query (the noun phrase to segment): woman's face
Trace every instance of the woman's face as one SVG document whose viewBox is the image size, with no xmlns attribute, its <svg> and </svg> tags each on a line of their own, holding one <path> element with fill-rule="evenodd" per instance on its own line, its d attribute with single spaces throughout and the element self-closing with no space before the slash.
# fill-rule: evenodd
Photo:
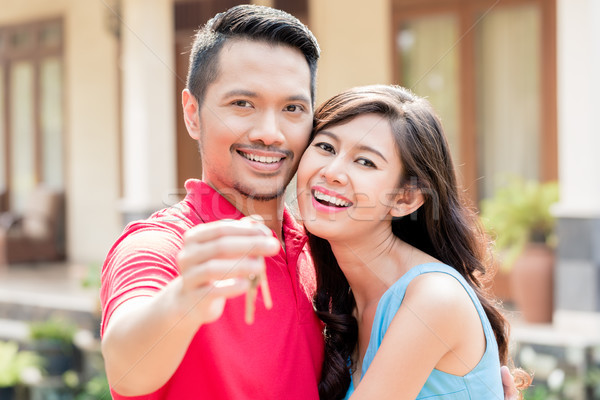
<svg viewBox="0 0 600 400">
<path fill-rule="evenodd" d="M 390 125 L 386 118 L 377 114 L 365 114 L 354 118 L 348 122 L 325 129 L 317 133 L 304 154 L 299 165 L 297 181 L 298 203 L 304 224 L 311 233 L 328 240 L 350 236 L 355 237 L 361 230 L 368 233 L 383 223 L 389 224 L 389 215 L 401 176 L 401 165 Z"/>
</svg>

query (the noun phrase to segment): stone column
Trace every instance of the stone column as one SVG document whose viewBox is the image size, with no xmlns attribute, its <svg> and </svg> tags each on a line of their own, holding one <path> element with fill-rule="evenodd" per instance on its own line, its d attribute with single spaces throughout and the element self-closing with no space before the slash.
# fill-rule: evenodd
<svg viewBox="0 0 600 400">
<path fill-rule="evenodd" d="M 555 323 L 572 326 L 577 321 L 586 321 L 593 324 L 596 329 L 600 329 L 600 136 L 600 125 L 597 118 L 600 108 L 600 25 L 600 3 L 596 0 L 557 0 L 557 64 L 559 165 L 560 201 L 553 210 L 558 218 L 557 230 L 559 239 L 555 280 Z"/>
<path fill-rule="evenodd" d="M 125 221 L 147 216 L 153 211 L 165 207 L 164 199 L 175 189 L 176 162 L 175 133 L 175 86 L 174 47 L 173 5 L 171 0 L 122 0 L 122 24 L 121 28 L 122 48 L 122 93 L 123 149 L 122 153 L 123 193 L 121 208 Z"/>
</svg>

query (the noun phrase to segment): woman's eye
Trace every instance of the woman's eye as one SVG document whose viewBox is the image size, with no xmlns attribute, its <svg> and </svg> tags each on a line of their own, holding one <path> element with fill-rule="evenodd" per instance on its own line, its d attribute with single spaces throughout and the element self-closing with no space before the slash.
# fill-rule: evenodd
<svg viewBox="0 0 600 400">
<path fill-rule="evenodd" d="M 300 112 L 304 110 L 304 108 L 300 105 L 292 104 L 285 106 L 285 110 L 289 112 Z"/>
<path fill-rule="evenodd" d="M 376 168 L 376 166 L 373 162 L 368 159 L 364 158 L 359 158 L 356 162 L 367 167 Z"/>
<path fill-rule="evenodd" d="M 328 152 L 333 153 L 335 152 L 333 146 L 330 145 L 330 144 L 323 142 L 318 142 L 320 143 L 316 143 L 315 146 L 323 150 Z"/>
</svg>

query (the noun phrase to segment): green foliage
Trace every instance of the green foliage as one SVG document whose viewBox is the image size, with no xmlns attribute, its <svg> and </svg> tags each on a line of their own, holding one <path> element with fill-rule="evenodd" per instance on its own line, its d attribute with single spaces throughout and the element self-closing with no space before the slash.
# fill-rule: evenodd
<svg viewBox="0 0 600 400">
<path fill-rule="evenodd" d="M 86 275 L 82 281 L 82 286 L 88 288 L 99 289 L 101 285 L 101 265 L 97 263 L 92 263 L 88 265 Z"/>
<path fill-rule="evenodd" d="M 527 400 L 548 400 L 549 393 L 547 389 L 543 386 L 532 386 L 527 389 L 523 397 Z"/>
<path fill-rule="evenodd" d="M 588 372 L 586 376 L 586 383 L 590 386 L 593 393 L 595 399 L 600 399 L 600 366 L 593 366 Z"/>
<path fill-rule="evenodd" d="M 98 375 L 93 377 L 88 381 L 86 383 L 82 392 L 77 396 L 76 400 L 84 400 L 107 399 L 111 398 L 109 383 L 105 375 Z"/>
<path fill-rule="evenodd" d="M 110 389 L 106 375 L 102 371 L 90 377 L 86 381 L 82 381 L 78 373 L 73 370 L 68 370 L 62 376 L 64 385 L 69 389 L 74 396 L 74 400 L 86 400 L 109 399 L 111 398 Z"/>
<path fill-rule="evenodd" d="M 50 340 L 59 342 L 65 346 L 69 346 L 72 344 L 73 338 L 78 328 L 74 323 L 60 318 L 54 317 L 44 321 L 31 322 L 30 327 L 30 338 L 35 341 Z"/>
<path fill-rule="evenodd" d="M 21 383 L 21 376 L 24 370 L 28 368 L 40 368 L 42 362 L 39 356 L 30 351 L 19 351 L 19 347 L 17 343 L 13 341 L 0 341 L 0 387 L 10 387 Z"/>
<path fill-rule="evenodd" d="M 504 268 L 510 268 L 516 259 L 521 253 L 528 242 L 544 242 L 553 246 L 555 239 L 554 231 L 555 223 L 555 218 L 550 211 L 550 206 L 558 201 L 558 186 L 557 182 L 540 183 L 535 181 L 528 181 L 518 178 L 512 178 L 507 185 L 497 190 L 494 197 L 482 200 L 481 205 L 481 219 L 487 231 L 495 240 L 496 249 L 504 252 Z"/>
</svg>

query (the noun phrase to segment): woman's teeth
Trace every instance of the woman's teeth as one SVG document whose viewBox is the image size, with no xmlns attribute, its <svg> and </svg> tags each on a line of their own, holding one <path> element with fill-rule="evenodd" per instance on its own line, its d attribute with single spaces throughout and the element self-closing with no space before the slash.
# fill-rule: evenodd
<svg viewBox="0 0 600 400">
<path fill-rule="evenodd" d="M 319 202 L 324 203 L 329 203 L 325 205 L 327 205 L 339 207 L 347 207 L 351 204 L 350 203 L 342 199 L 331 196 L 315 190 L 314 192 L 314 196 Z"/>
</svg>

